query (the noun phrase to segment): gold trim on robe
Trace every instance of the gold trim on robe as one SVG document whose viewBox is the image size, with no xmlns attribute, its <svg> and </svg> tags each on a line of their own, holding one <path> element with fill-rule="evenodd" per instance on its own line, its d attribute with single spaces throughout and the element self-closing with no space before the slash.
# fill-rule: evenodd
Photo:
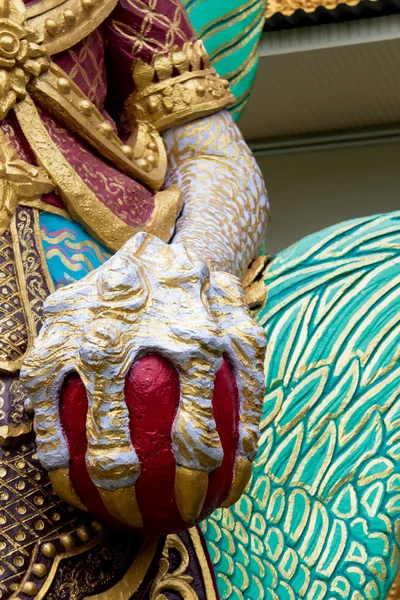
<svg viewBox="0 0 400 600">
<path fill-rule="evenodd" d="M 53 55 L 71 47 L 80 41 L 100 26 L 116 5 L 118 0 L 43 0 L 27 8 L 26 21 L 27 26 L 35 31 L 43 40 L 42 45 L 48 54 Z"/>
</svg>

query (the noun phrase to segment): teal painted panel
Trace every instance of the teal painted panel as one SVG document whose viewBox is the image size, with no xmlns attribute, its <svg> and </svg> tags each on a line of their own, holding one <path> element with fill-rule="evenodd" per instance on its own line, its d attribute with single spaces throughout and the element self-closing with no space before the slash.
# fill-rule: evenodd
<svg viewBox="0 0 400 600">
<path fill-rule="evenodd" d="M 40 212 L 39 220 L 44 252 L 51 277 L 56 289 L 80 279 L 106 261 L 111 255 L 104 247 L 88 235 L 80 225 L 61 216 L 45 212 Z"/>
<path fill-rule="evenodd" d="M 237 101 L 229 110 L 235 120 L 239 119 L 245 108 L 258 65 L 258 56 L 257 49 L 265 18 L 266 6 L 265 0 L 182 0 L 185 6 L 192 24 L 197 33 L 198 37 L 202 39 L 213 64 L 220 76 L 228 79 L 232 85 L 231 89 Z"/>
<path fill-rule="evenodd" d="M 396 535 L 400 511 L 400 212 L 345 222 L 308 237 L 278 255 L 265 271 L 265 283 L 268 289 L 268 305 L 257 313 L 257 319 L 265 327 L 268 343 L 266 362 L 266 393 L 261 424 L 261 438 L 250 484 L 241 500 L 233 507 L 217 511 L 202 525 L 207 543 L 213 546 L 212 558 L 223 597 L 247 599 L 341 599 L 356 600 L 366 598 L 385 599 L 398 567 L 399 545 Z M 222 542 L 226 530 L 233 538 L 234 544 L 227 548 Z M 227 554 L 233 563 L 233 572 L 227 573 Z M 252 591 L 244 584 L 254 580 Z"/>
</svg>

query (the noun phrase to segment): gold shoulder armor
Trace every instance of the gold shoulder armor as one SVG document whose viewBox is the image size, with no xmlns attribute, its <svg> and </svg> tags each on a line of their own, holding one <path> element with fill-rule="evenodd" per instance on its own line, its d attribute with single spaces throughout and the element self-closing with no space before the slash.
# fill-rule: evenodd
<svg viewBox="0 0 400 600">
<path fill-rule="evenodd" d="M 158 131 L 214 113 L 232 104 L 234 98 L 228 88 L 229 84 L 227 80 L 221 79 L 211 65 L 207 54 L 202 42 L 198 41 L 185 44 L 182 50 L 174 49 L 168 54 L 155 55 L 151 65 L 138 60 L 134 67 L 132 75 L 135 85 L 135 91 L 126 102 L 123 117 L 131 128 L 137 120 L 151 123 Z M 178 75 L 172 75 L 177 71 Z"/>
<path fill-rule="evenodd" d="M 26 22 L 27 26 L 38 34 L 43 40 L 42 47 L 48 54 L 53 55 L 69 48 L 80 41 L 98 27 L 112 11 L 119 0 L 42 0 L 36 4 L 27 7 Z"/>
</svg>

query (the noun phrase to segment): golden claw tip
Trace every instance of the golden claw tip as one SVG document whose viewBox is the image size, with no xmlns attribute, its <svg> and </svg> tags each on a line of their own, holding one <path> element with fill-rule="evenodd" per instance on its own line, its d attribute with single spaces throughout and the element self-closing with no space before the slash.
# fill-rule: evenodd
<svg viewBox="0 0 400 600">
<path fill-rule="evenodd" d="M 134 488 L 122 488 L 115 490 L 109 490 L 98 488 L 104 506 L 111 515 L 120 522 L 130 527 L 138 529 L 143 528 L 143 521 L 137 501 L 136 494 Z"/>
<path fill-rule="evenodd" d="M 69 470 L 66 468 L 59 468 L 49 471 L 49 478 L 54 492 L 61 498 L 73 506 L 81 510 L 87 511 L 87 509 L 78 496 L 72 484 L 69 474 Z"/>
<path fill-rule="evenodd" d="M 184 521 L 189 524 L 193 524 L 197 521 L 202 510 L 208 487 L 208 473 L 204 471 L 178 466 L 176 470 L 175 481 L 175 498 L 178 509 Z"/>
</svg>

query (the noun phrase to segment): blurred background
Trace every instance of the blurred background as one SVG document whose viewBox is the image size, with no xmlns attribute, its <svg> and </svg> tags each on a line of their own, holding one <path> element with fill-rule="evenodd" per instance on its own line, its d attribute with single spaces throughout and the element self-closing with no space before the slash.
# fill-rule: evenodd
<svg viewBox="0 0 400 600">
<path fill-rule="evenodd" d="M 261 37 L 259 66 L 247 108 L 239 124 L 257 159 L 266 180 L 272 207 L 272 215 L 268 238 L 268 253 L 274 254 L 306 235 L 335 223 L 352 218 L 400 209 L 400 0 L 351 0 L 347 3 L 340 3 L 335 0 L 275 0 L 269 2 L 267 18 Z"/>
</svg>

